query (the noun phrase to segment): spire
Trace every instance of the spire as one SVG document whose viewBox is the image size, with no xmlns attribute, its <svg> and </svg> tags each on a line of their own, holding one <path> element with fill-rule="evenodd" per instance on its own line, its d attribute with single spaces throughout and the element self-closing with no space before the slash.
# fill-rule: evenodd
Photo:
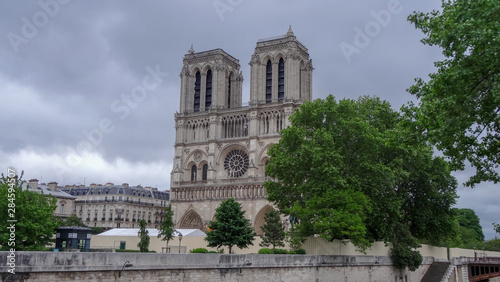
<svg viewBox="0 0 500 282">
<path fill-rule="evenodd" d="M 189 50 L 188 51 L 189 54 L 193 54 L 195 52 L 193 48 L 193 44 L 191 44 L 191 46 Z"/>
<path fill-rule="evenodd" d="M 291 25 L 289 25 L 289 29 L 286 35 L 287 36 L 294 36 L 294 34 L 292 30 Z"/>
</svg>

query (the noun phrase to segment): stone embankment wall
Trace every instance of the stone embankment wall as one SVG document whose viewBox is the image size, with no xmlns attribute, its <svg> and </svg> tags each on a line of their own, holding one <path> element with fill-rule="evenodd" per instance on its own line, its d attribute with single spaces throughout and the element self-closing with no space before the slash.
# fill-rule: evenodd
<svg viewBox="0 0 500 282">
<path fill-rule="evenodd" d="M 419 282 L 434 259 L 426 256 L 424 262 L 419 269 L 414 272 L 395 270 L 389 257 L 377 256 L 337 256 L 315 255 L 265 255 L 249 254 L 245 255 L 213 254 L 152 254 L 130 253 L 75 253 L 53 252 L 16 252 L 15 276 L 7 272 L 9 268 L 5 263 L 0 266 L 2 274 L 2 281 L 107 281 L 197 281 L 340 281 L 344 282 L 353 281 L 375 282 L 398 281 Z M 0 259 L 6 263 L 9 252 L 0 252 Z M 127 261 L 131 266 L 123 267 Z"/>
</svg>

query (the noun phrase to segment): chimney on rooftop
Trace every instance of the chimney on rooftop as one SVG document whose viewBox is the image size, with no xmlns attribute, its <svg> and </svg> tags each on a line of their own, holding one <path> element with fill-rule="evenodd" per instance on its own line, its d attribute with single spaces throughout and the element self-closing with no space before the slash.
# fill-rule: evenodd
<svg viewBox="0 0 500 282">
<path fill-rule="evenodd" d="M 115 184 L 113 183 L 109 182 L 104 185 L 107 187 L 112 186 Z"/>
<path fill-rule="evenodd" d="M 29 185 L 31 189 L 38 189 L 38 179 L 30 179 L 29 181 Z"/>
<path fill-rule="evenodd" d="M 129 187 L 129 184 L 127 183 L 123 183 L 122 186 L 125 187 Z"/>
<path fill-rule="evenodd" d="M 53 191 L 57 191 L 57 182 L 49 182 L 48 184 L 49 188 Z"/>
</svg>

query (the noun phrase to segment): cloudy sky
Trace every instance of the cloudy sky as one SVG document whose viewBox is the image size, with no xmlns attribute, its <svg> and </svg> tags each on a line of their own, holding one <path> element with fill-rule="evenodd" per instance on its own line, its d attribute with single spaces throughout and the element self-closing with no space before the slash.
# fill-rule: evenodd
<svg viewBox="0 0 500 282">
<path fill-rule="evenodd" d="M 243 102 L 249 101 L 249 61 L 258 39 L 286 34 L 290 24 L 299 41 L 308 47 L 315 69 L 313 76 L 313 98 L 323 98 L 332 93 L 338 98 L 356 98 L 362 95 L 375 95 L 389 101 L 395 109 L 413 99 L 406 91 L 416 77 L 425 77 L 434 70 L 433 62 L 442 58 L 440 50 L 420 43 L 423 34 L 405 20 L 412 11 L 429 11 L 440 8 L 440 0 L 312 1 L 213 0 L 205 1 L 181 0 L 161 1 L 103 1 L 43 0 L 38 1 L 3 1 L 0 5 L 0 110 L 0 166 L 3 173 L 10 167 L 24 171 L 24 179 L 37 178 L 44 182 L 56 181 L 61 185 L 115 182 L 157 187 L 161 190 L 169 189 L 175 131 L 173 117 L 179 106 L 180 78 L 183 57 L 191 45 L 198 51 L 221 48 L 239 60 L 244 75 Z M 487 183 L 472 189 L 460 187 L 459 208 L 473 208 L 479 216 L 487 239 L 495 237 L 491 222 L 500 222 L 499 188 Z M 456 173 L 460 183 L 467 178 L 467 173 Z M 132 92 L 141 94 L 131 99 Z"/>
</svg>

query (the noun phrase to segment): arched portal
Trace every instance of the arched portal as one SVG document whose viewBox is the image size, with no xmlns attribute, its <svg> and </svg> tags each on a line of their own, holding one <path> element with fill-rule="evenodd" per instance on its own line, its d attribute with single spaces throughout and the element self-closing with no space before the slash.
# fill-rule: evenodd
<svg viewBox="0 0 500 282">
<path fill-rule="evenodd" d="M 198 229 L 203 230 L 203 223 L 201 218 L 199 214 L 195 211 L 191 209 L 191 210 L 187 211 L 180 221 L 179 225 L 179 229 Z"/>
<path fill-rule="evenodd" d="M 263 234 L 263 230 L 262 232 L 261 228 L 265 223 L 265 214 L 271 210 L 273 210 L 273 208 L 269 205 L 265 205 L 257 214 L 255 220 L 254 229 L 256 233 L 258 236 L 262 236 Z"/>
</svg>

